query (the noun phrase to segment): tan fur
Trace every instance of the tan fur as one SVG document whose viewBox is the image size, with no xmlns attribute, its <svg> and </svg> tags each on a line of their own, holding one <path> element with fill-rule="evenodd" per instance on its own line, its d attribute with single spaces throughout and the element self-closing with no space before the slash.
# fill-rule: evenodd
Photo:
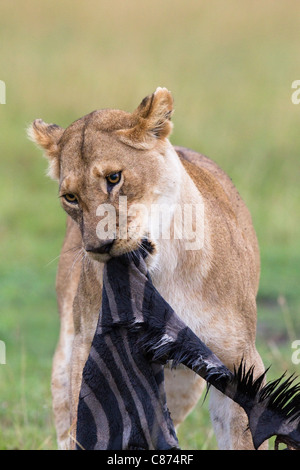
<svg viewBox="0 0 300 470">
<path fill-rule="evenodd" d="M 132 113 L 115 110 L 96 111 L 76 121 L 65 130 L 38 120 L 32 124 L 30 136 L 44 149 L 50 160 L 50 173 L 59 183 L 61 197 L 66 193 L 76 194 L 80 207 L 74 207 L 61 198 L 62 206 L 69 215 L 65 242 L 61 255 L 57 277 L 57 289 L 62 328 L 53 366 L 52 391 L 59 446 L 63 448 L 71 448 L 75 433 L 77 404 L 83 367 L 88 355 L 100 308 L 103 262 L 114 256 L 136 248 L 141 240 L 131 236 L 126 239 L 116 239 L 109 254 L 85 253 L 87 246 L 97 247 L 100 243 L 96 231 L 99 218 L 96 214 L 99 204 L 110 203 L 116 208 L 118 227 L 119 213 L 118 199 L 120 195 L 127 196 L 128 210 L 137 202 L 150 209 L 151 204 L 204 204 L 204 244 L 199 250 L 187 250 L 182 239 L 152 239 L 147 218 L 139 212 L 131 214 L 130 223 L 153 241 L 157 249 L 149 262 L 152 279 L 161 294 L 182 318 L 230 369 L 244 357 L 249 365 L 254 363 L 258 375 L 264 368 L 255 347 L 256 323 L 256 297 L 259 279 L 259 255 L 257 242 L 250 215 L 233 184 L 223 171 L 211 160 L 190 150 L 172 146 L 168 139 L 172 126 L 170 120 L 173 109 L 173 102 L 170 91 L 159 87 L 155 93 L 144 99 L 138 108 Z M 253 449 L 251 437 L 246 431 L 247 423 L 244 411 L 212 389 L 210 406 L 212 420 L 220 448 L 241 449 Z M 176 427 L 197 404 L 204 385 L 203 381 L 188 370 L 171 371 L 166 369 L 166 387 L 170 411 Z M 110 193 L 107 188 L 106 175 L 121 171 L 121 181 Z"/>
</svg>

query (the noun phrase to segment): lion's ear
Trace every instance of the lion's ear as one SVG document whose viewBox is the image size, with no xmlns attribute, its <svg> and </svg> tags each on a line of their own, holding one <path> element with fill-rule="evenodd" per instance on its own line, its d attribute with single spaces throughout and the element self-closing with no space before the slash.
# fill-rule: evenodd
<svg viewBox="0 0 300 470">
<path fill-rule="evenodd" d="M 55 180 L 59 180 L 59 167 L 58 146 L 58 142 L 64 131 L 64 129 L 59 126 L 55 124 L 46 124 L 42 119 L 37 119 L 28 127 L 27 131 L 29 138 L 45 151 L 45 155 L 49 158 L 49 166 L 48 175 Z"/>
<path fill-rule="evenodd" d="M 121 140 L 129 145 L 139 148 L 150 148 L 155 145 L 155 141 L 167 138 L 171 133 L 173 126 L 171 122 L 171 118 L 173 111 L 173 99 L 171 93 L 165 88 L 157 88 L 155 92 L 143 99 L 137 109 L 133 112 L 132 117 L 133 127 L 117 131 L 118 134 Z"/>
</svg>

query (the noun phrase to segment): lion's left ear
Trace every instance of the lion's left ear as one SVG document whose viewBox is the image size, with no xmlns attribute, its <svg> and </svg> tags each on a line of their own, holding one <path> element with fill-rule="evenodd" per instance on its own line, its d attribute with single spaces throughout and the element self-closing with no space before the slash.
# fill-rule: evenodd
<svg viewBox="0 0 300 470">
<path fill-rule="evenodd" d="M 49 166 L 48 175 L 55 180 L 59 180 L 59 165 L 58 146 L 58 142 L 64 131 L 64 129 L 59 126 L 55 124 L 46 124 L 42 119 L 37 119 L 28 127 L 27 132 L 29 138 L 45 151 L 45 154 L 49 161 Z"/>
<path fill-rule="evenodd" d="M 173 99 L 171 93 L 165 88 L 157 88 L 155 92 L 143 99 L 139 106 L 132 114 L 132 118 L 133 126 L 128 129 L 122 129 L 117 131 L 118 136 L 123 142 L 133 147 L 146 149 L 154 146 L 156 141 L 167 138 L 171 133 L 173 126 L 171 122 L 171 118 L 173 111 Z"/>
</svg>

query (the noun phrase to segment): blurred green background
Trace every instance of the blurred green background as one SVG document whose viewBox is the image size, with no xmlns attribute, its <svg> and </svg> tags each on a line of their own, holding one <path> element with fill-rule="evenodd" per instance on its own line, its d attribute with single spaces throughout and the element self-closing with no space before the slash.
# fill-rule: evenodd
<svg viewBox="0 0 300 470">
<path fill-rule="evenodd" d="M 6 104 L 0 105 L 0 146 L 1 150 L 0 219 L 1 254 L 0 261 L 0 298 L 1 306 L 0 339 L 6 343 L 6 365 L 0 365 L 0 449 L 56 449 L 56 442 L 51 407 L 50 383 L 51 363 L 59 328 L 55 294 L 55 273 L 65 227 L 65 216 L 59 205 L 56 184 L 45 177 L 47 164 L 41 153 L 26 137 L 26 126 L 37 117 L 64 126 L 95 109 L 109 107 L 132 111 L 144 97 L 160 86 L 170 88 L 175 100 L 173 143 L 198 150 L 216 161 L 232 178 L 251 211 L 261 247 L 262 270 L 258 306 L 258 348 L 267 366 L 271 364 L 270 379 L 286 370 L 299 372 L 300 366 L 292 362 L 292 341 L 300 338 L 300 249 L 299 198 L 300 107 L 291 102 L 292 82 L 300 77 L 299 33 L 300 29 L 300 4 L 289 0 L 199 1 L 191 0 L 63 0 L 39 0 L 15 1 L 0 0 L 0 79 L 6 83 Z M 208 400 L 200 404 L 178 431 L 182 449 L 215 449 L 216 445 L 208 415 Z"/>
</svg>

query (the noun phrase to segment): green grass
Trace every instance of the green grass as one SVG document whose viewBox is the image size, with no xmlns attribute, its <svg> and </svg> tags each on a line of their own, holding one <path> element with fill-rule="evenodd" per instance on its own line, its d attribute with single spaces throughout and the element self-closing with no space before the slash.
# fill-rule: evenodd
<svg viewBox="0 0 300 470">
<path fill-rule="evenodd" d="M 1 176 L 0 193 L 0 236 L 2 249 L 0 261 L 0 296 L 1 308 L 0 339 L 6 343 L 6 365 L 0 365 L 0 449 L 54 449 L 56 445 L 51 408 L 50 382 L 51 362 L 58 335 L 58 320 L 54 287 L 57 261 L 64 233 L 64 215 L 58 204 L 56 184 L 45 177 L 46 163 L 41 154 L 26 138 L 25 128 L 36 117 L 65 126 L 79 117 L 97 108 L 113 107 L 132 111 L 142 98 L 160 86 L 166 86 L 174 93 L 175 105 L 173 143 L 196 149 L 214 159 L 232 178 L 251 211 L 261 247 L 262 269 L 258 306 L 258 346 L 266 365 L 272 364 L 270 379 L 286 370 L 299 372 L 299 367 L 291 362 L 291 341 L 300 338 L 300 264 L 299 129 L 300 107 L 291 103 L 291 83 L 299 77 L 300 61 L 298 41 L 300 5 L 292 1 L 246 0 L 241 7 L 236 1 L 202 2 L 174 0 L 89 1 L 72 0 L 44 2 L 17 0 L 0 4 L 0 79 L 6 82 L 6 105 L 0 105 Z M 216 445 L 209 420 L 208 401 L 199 405 L 178 432 L 182 448 L 214 449 Z"/>
</svg>

